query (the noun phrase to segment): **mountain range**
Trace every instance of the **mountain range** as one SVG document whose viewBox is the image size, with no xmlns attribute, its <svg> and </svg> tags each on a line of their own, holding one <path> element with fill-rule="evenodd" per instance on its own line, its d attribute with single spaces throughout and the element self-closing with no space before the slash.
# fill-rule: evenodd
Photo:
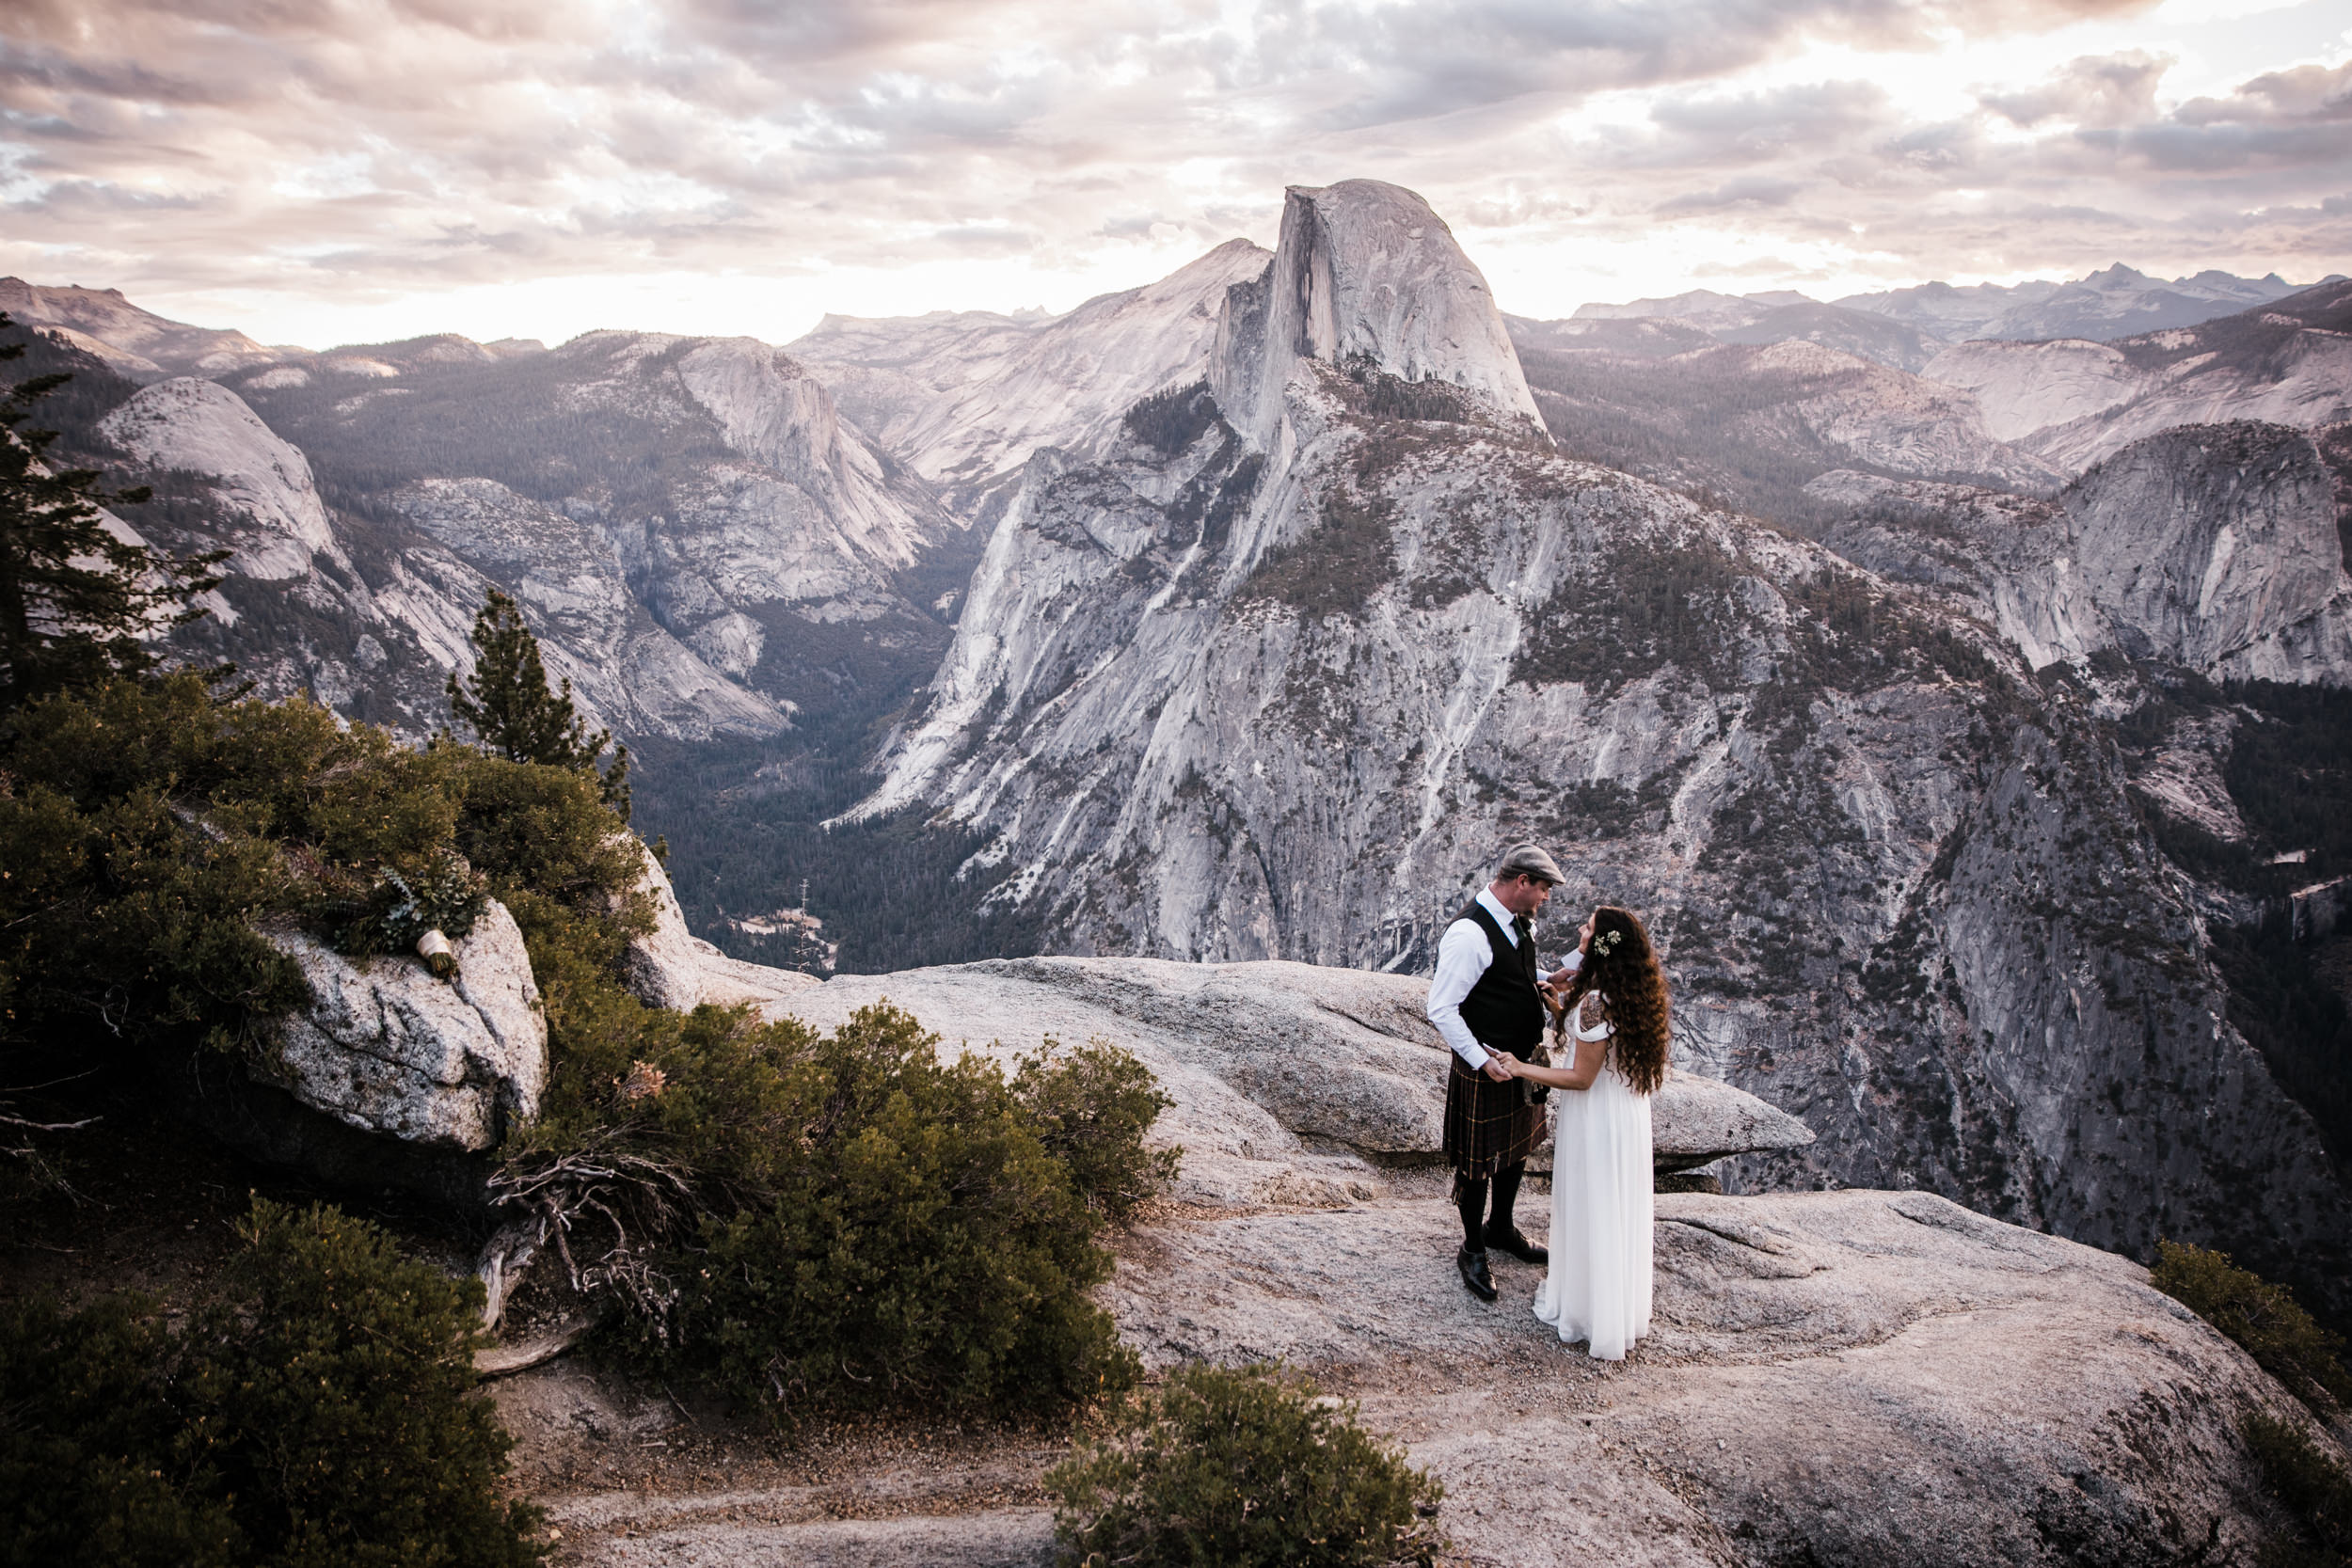
<svg viewBox="0 0 2352 1568">
<path fill-rule="evenodd" d="M 2119 262 L 2071 282 L 2031 280 L 2018 284 L 1956 286 L 1939 281 L 1891 291 L 1852 294 L 1823 303 L 1788 290 L 1729 295 L 1707 290 L 1618 304 L 1585 304 L 1573 312 L 1572 321 L 1677 321 L 1727 342 L 1769 342 L 1799 339 L 1846 350 L 1905 370 L 1920 370 L 1942 345 L 1973 341 L 2045 341 L 2072 339 L 2105 342 L 2174 327 L 2192 326 L 2303 292 L 2273 274 L 2252 280 L 2215 270 L 2169 280 L 2153 277 Z"/>
<path fill-rule="evenodd" d="M 645 825 L 669 834 L 680 900 L 708 936 L 754 957 L 796 879 L 860 968 L 1025 949 L 1196 959 L 1276 958 L 1413 973 L 1501 843 L 1538 837 L 1570 868 L 1569 910 L 1604 898 L 1642 910 L 1671 959 L 1682 1062 L 1797 1112 L 1821 1135 L 1803 1163 L 1729 1180 L 1928 1187 L 1999 1215 L 2133 1252 L 2163 1235 L 2224 1243 L 2342 1317 L 2352 1312 L 2352 1101 L 2341 1044 L 2343 938 L 2282 920 L 2307 887 L 2352 875 L 2351 284 L 2337 280 L 2184 323 L 2112 269 L 2081 285 L 2142 329 L 2108 341 L 1951 341 L 2027 310 L 2089 312 L 2057 285 L 1836 301 L 1687 296 L 1543 323 L 1506 317 L 1438 214 L 1408 190 L 1361 181 L 1290 191 L 1274 252 L 1232 241 L 1163 280 L 1046 318 L 968 312 L 825 323 L 795 344 L 610 331 L 551 348 L 441 337 L 252 360 L 90 291 L 31 291 L 34 359 L 77 373 L 55 408 L 72 452 L 159 492 L 123 521 L 165 545 L 232 548 L 232 573 L 188 649 L 416 735 L 446 721 L 438 691 L 485 588 L 513 591 L 596 717 L 640 746 Z M 2233 279 L 2165 286 L 2215 306 Z"/>
</svg>

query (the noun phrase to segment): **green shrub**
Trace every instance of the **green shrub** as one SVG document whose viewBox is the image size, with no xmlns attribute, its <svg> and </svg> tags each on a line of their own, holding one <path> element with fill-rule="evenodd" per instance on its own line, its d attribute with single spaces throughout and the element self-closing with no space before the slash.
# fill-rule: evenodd
<svg viewBox="0 0 2352 1568">
<path fill-rule="evenodd" d="M 2344 1341 L 2312 1319 L 2289 1291 L 2231 1263 L 2228 1255 L 2185 1243 L 2158 1241 L 2158 1259 L 2151 1274 L 2151 1283 L 2201 1315 L 2247 1351 L 2258 1363 L 2300 1398 L 2318 1408 L 2352 1402 L 2352 1381 L 2336 1355 Z"/>
<path fill-rule="evenodd" d="M 338 950 L 353 956 L 411 952 L 421 938 L 436 929 L 453 941 L 469 936 L 487 899 L 487 881 L 453 850 L 438 851 L 424 868 L 404 875 L 396 866 L 382 866 L 367 896 L 354 905 L 348 919 L 334 935 Z"/>
<path fill-rule="evenodd" d="M 1305 1564 L 1314 1568 L 1431 1561 L 1441 1544 L 1425 1520 L 1443 1495 L 1438 1481 L 1406 1465 L 1401 1451 L 1355 1425 L 1352 1407 L 1328 1408 L 1311 1383 L 1265 1367 L 1233 1370 L 1197 1363 L 1174 1372 L 1158 1393 L 1128 1409 L 1103 1441 L 1082 1443 L 1070 1460 L 1047 1473 L 1043 1483 L 1057 1500 L 1057 1535 L 1088 1564 L 1246 1567 Z"/>
<path fill-rule="evenodd" d="M 1144 1203 L 1171 1185 L 1181 1163 L 1181 1148 L 1146 1148 L 1144 1140 L 1159 1113 L 1174 1105 L 1144 1065 L 1127 1053 L 1098 1038 L 1072 1051 L 1048 1037 L 1041 1052 L 1021 1058 L 1012 1084 L 1013 1097 L 1032 1121 L 1046 1150 L 1061 1160 L 1076 1191 L 1107 1220 L 1127 1224 Z"/>
<path fill-rule="evenodd" d="M 0 766 L 0 1044 L 67 1058 L 72 1071 L 120 1052 L 230 1041 L 307 1000 L 297 967 L 260 934 L 270 920 L 297 921 L 360 951 L 408 946 L 384 926 L 403 900 L 380 895 L 397 880 L 431 893 L 437 917 L 460 919 L 481 887 L 515 906 L 529 940 L 567 943 L 609 965 L 649 919 L 647 900 L 632 894 L 640 854 L 591 772 L 512 762 L 450 744 L 411 750 L 372 725 L 344 725 L 311 702 L 218 701 L 199 676 L 185 673 L 47 699 L 18 710 Z M 0 1078 L 22 1083 L 56 1075 L 44 1069 Z"/>
<path fill-rule="evenodd" d="M 628 1308 L 613 1337 L 627 1358 L 661 1375 L 691 1374 L 787 1418 L 799 1409 L 910 1402 L 1006 1410 L 1046 1409 L 1125 1388 L 1136 1370 L 1109 1318 L 1087 1294 L 1111 1270 L 1087 1196 L 1004 1073 L 978 1056 L 940 1061 L 936 1037 L 887 1006 L 866 1009 L 823 1037 L 791 1021 L 759 1023 L 744 1009 L 700 1008 L 685 1018 L 577 990 L 545 1120 L 523 1137 L 501 1180 L 503 1190 L 565 1216 L 578 1277 Z M 1091 1070 L 1119 1086 L 1126 1115 L 1157 1101 L 1139 1068 L 1098 1052 Z M 1053 1129 L 1088 1165 L 1138 1182 L 1132 1155 L 1089 1161 L 1082 1129 Z M 1066 1093 L 1064 1071 L 1040 1069 L 1038 1093 Z"/>
<path fill-rule="evenodd" d="M 2274 1542 L 2263 1555 L 2264 1568 L 2340 1568 L 2352 1559 L 2352 1477 L 2318 1448 L 2299 1426 L 2253 1412 L 2241 1423 L 2241 1433 L 2261 1466 L 2270 1490 L 2304 1525 L 2317 1547 L 2291 1540 Z"/>
<path fill-rule="evenodd" d="M 510 1440 L 474 1387 L 471 1355 L 479 1287 L 401 1257 L 382 1232 L 327 1208 L 298 1212 L 258 1202 L 221 1291 L 174 1330 L 141 1298 L 114 1296 L 75 1311 L 40 1301 L 0 1307 L 0 1561 L 53 1564 L 264 1565 L 268 1568 L 515 1568 L 540 1560 L 535 1509 L 499 1496 Z"/>
</svg>

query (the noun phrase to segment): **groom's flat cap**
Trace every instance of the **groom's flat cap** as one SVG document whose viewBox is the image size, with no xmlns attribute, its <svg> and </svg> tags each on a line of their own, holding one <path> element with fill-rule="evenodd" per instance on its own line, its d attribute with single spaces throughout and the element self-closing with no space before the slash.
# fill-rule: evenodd
<svg viewBox="0 0 2352 1568">
<path fill-rule="evenodd" d="M 1532 843 L 1522 843 L 1507 849 L 1499 863 L 1495 880 L 1508 880 L 1523 875 L 1555 885 L 1563 884 L 1565 877 L 1554 860 L 1545 849 Z"/>
</svg>

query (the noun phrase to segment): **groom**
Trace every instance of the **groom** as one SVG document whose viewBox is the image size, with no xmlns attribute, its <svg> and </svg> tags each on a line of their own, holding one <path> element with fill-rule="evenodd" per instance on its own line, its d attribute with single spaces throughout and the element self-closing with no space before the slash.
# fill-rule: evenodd
<svg viewBox="0 0 2352 1568">
<path fill-rule="evenodd" d="M 1531 923 L 1563 876 L 1552 857 L 1534 844 L 1520 844 L 1506 851 L 1489 883 L 1450 926 L 1441 940 L 1426 1006 L 1427 1015 L 1454 1052 L 1448 1078 L 1442 1148 L 1454 1172 L 1454 1195 L 1465 1232 L 1456 1266 L 1466 1286 L 1483 1301 L 1497 1299 L 1486 1255 L 1489 1245 L 1529 1263 L 1546 1262 L 1547 1250 L 1527 1241 L 1514 1224 L 1513 1210 L 1527 1158 L 1544 1133 L 1543 1113 L 1529 1085 L 1508 1078 L 1491 1059 L 1497 1053 L 1529 1060 L 1542 1042 L 1549 1015 L 1542 994 Z"/>
</svg>

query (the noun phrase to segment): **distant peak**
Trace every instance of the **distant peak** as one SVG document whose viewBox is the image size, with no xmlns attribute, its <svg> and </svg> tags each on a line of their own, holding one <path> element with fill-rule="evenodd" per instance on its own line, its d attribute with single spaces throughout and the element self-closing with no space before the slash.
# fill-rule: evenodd
<svg viewBox="0 0 2352 1568">
<path fill-rule="evenodd" d="M 1287 190 L 1279 241 L 1269 269 L 1226 298 L 1212 384 L 1221 406 L 1232 411 L 1255 440 L 1266 440 L 1283 419 L 1286 381 L 1300 360 L 1366 365 L 1405 382 L 1442 381 L 1474 394 L 1502 414 L 1541 422 L 1488 284 L 1453 238 L 1450 229 L 1417 193 L 1384 182 L 1353 179 L 1324 187 L 1294 186 Z"/>
</svg>

